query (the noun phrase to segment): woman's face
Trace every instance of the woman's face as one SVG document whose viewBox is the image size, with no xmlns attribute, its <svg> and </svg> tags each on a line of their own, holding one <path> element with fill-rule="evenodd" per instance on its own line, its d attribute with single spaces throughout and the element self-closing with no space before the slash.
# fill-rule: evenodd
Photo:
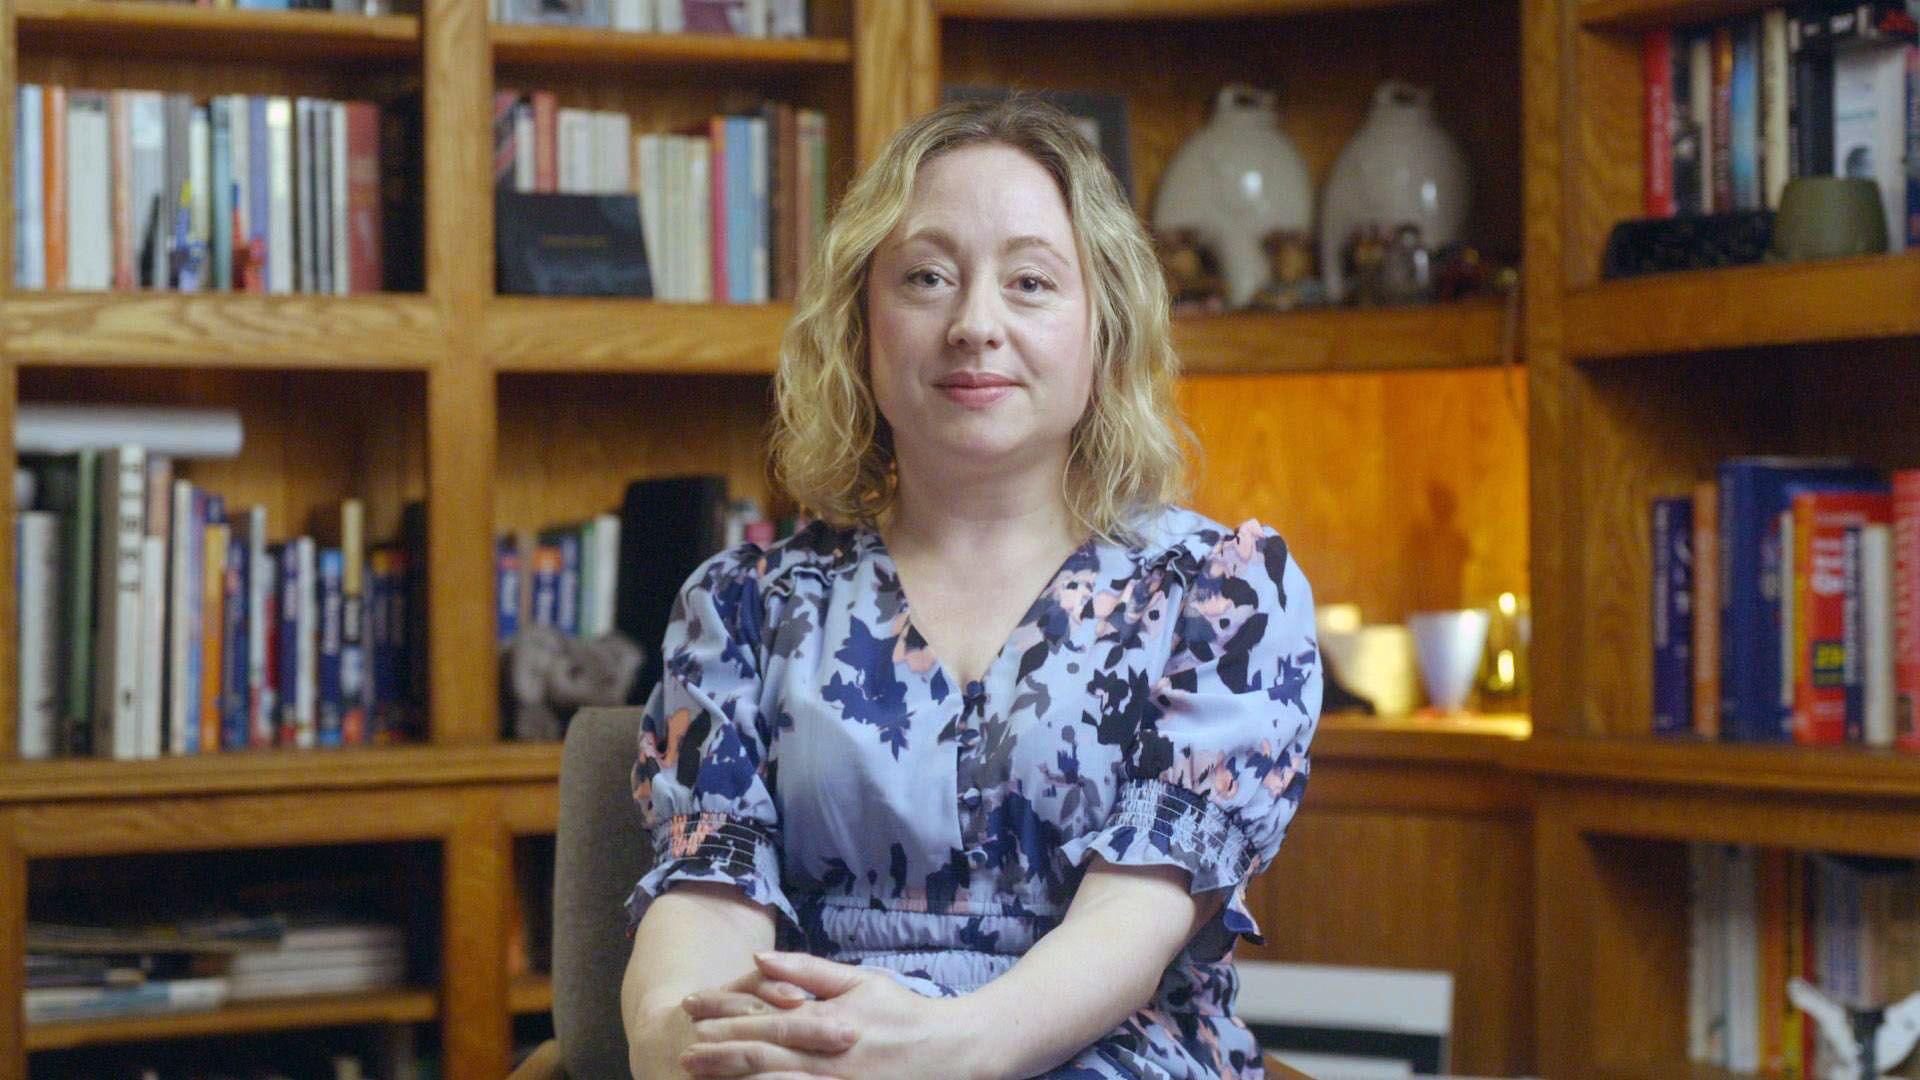
<svg viewBox="0 0 1920 1080">
<path fill-rule="evenodd" d="M 1087 408 L 1094 372 L 1087 291 L 1066 205 L 1050 173 L 1020 150 L 998 143 L 970 145 L 941 155 L 920 169 L 906 212 L 873 255 L 867 290 L 871 380 L 879 409 L 892 428 L 895 452 L 907 470 L 986 467 L 1044 461 L 1052 468 L 1064 467 L 1072 430 Z"/>
</svg>

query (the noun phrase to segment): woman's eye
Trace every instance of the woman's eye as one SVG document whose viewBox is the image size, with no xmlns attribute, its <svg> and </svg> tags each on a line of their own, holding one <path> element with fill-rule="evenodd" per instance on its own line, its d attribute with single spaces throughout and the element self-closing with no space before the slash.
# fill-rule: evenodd
<svg viewBox="0 0 1920 1080">
<path fill-rule="evenodd" d="M 1033 293 L 1049 288 L 1050 284 L 1047 280 L 1036 275 L 1028 274 L 1016 279 L 1016 283 L 1022 292 Z"/>
<path fill-rule="evenodd" d="M 924 269 L 912 272 L 909 276 L 909 280 L 912 284 L 931 286 L 936 285 L 942 278 L 938 272 L 930 269 Z"/>
</svg>

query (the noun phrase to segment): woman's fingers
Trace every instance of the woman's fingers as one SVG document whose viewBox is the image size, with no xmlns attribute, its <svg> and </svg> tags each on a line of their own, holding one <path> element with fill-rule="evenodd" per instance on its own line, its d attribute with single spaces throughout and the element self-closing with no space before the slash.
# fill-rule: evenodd
<svg viewBox="0 0 1920 1080">
<path fill-rule="evenodd" d="M 755 990 L 759 997 L 771 1004 L 784 1008 L 789 1008 L 806 1002 L 812 998 L 799 987 L 787 982 L 778 980 L 768 980 L 762 977 Z"/>
<path fill-rule="evenodd" d="M 846 1023 L 823 1016 L 776 1012 L 768 1015 L 739 1016 L 698 1021 L 693 1025 L 696 1043 L 763 1042 L 790 1049 L 823 1054 L 838 1054 L 853 1046 L 858 1034 Z"/>
<path fill-rule="evenodd" d="M 679 1058 L 679 1065 L 694 1077 L 748 1077 L 767 1073 L 808 1072 L 812 1061 L 811 1055 L 765 1042 L 745 1041 L 694 1043 Z"/>
<path fill-rule="evenodd" d="M 755 994 L 733 990 L 706 990 L 689 995 L 682 1003 L 682 1008 L 694 1021 L 731 1017 L 757 1015 L 775 1011 L 775 1005 Z"/>
<path fill-rule="evenodd" d="M 837 963 L 804 953 L 767 951 L 756 954 L 755 959 L 760 972 L 769 978 L 791 983 L 822 998 L 835 997 L 853 988 L 870 974 L 858 966 Z"/>
</svg>

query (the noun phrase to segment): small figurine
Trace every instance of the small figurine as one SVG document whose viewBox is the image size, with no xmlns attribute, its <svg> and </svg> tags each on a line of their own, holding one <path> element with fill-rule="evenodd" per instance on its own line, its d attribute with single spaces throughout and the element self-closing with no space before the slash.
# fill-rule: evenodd
<svg viewBox="0 0 1920 1080">
<path fill-rule="evenodd" d="M 1281 311 L 1325 304 L 1326 292 L 1315 265 L 1315 246 L 1311 233 L 1305 230 L 1282 229 L 1270 232 L 1261 239 L 1262 248 L 1268 259 L 1270 275 L 1267 282 L 1250 302 L 1251 307 Z"/>
<path fill-rule="evenodd" d="M 1815 1020 L 1829 1051 L 1830 1066 L 1822 1080 L 1873 1080 L 1886 1075 L 1907 1058 L 1920 1038 L 1920 992 L 1911 995 L 1894 1005 L 1859 1011 L 1834 1001 L 1797 976 L 1789 981 L 1787 989 L 1792 1003 Z"/>
<path fill-rule="evenodd" d="M 1489 286 L 1489 271 L 1479 252 L 1465 243 L 1457 242 L 1444 247 L 1435 255 L 1433 273 L 1435 298 L 1443 302 L 1468 298 L 1482 293 Z"/>
<path fill-rule="evenodd" d="M 1220 313 L 1226 309 L 1226 286 L 1217 257 L 1202 243 L 1196 230 L 1183 228 L 1169 233 L 1156 233 L 1154 237 L 1156 251 L 1166 276 L 1174 313 Z"/>
<path fill-rule="evenodd" d="M 1385 303 L 1396 304 L 1424 303 L 1431 298 L 1432 279 L 1430 254 L 1423 242 L 1420 227 L 1410 223 L 1397 227 L 1382 260 L 1378 294 Z"/>
<path fill-rule="evenodd" d="M 536 625 L 522 629 L 511 641 L 502 655 L 503 676 L 501 685 L 511 738 L 522 741 L 559 740 L 574 713 L 581 707 L 625 704 L 645 658 L 641 647 L 619 633 L 607 633 L 590 640 L 567 637 L 553 627 Z"/>
<path fill-rule="evenodd" d="M 1384 276 L 1389 240 L 1377 226 L 1362 225 L 1355 228 L 1343 248 L 1348 292 L 1346 300 L 1351 303 L 1372 305 L 1386 302 Z"/>
</svg>

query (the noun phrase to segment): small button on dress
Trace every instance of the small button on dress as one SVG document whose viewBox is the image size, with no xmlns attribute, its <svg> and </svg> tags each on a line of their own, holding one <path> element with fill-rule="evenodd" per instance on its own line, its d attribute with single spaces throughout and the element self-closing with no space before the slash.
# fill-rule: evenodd
<svg viewBox="0 0 1920 1080">
<path fill-rule="evenodd" d="M 764 551 L 747 544 L 709 559 L 684 587 L 664 641 L 665 673 L 643 713 L 633 787 L 657 860 L 627 901 L 633 926 L 654 897 L 681 881 L 728 882 L 776 913 L 778 946 L 885 970 L 918 993 L 965 995 L 1003 973 L 1063 918 L 1093 854 L 1117 866 L 1168 865 L 1187 871 L 1192 893 L 1226 890 L 1225 907 L 1169 965 L 1152 1000 L 1048 1077 L 1262 1077 L 1257 1043 L 1234 1012 L 1233 940 L 1259 934 L 1245 904 L 1246 883 L 1272 860 L 1305 791 L 1322 687 L 1310 587 L 1281 537 L 1254 521 L 1232 530 L 1185 509 L 1167 508 L 1139 525 L 1133 544 L 1091 538 L 1061 564 L 979 680 L 957 685 L 917 633 L 896 566 L 876 530 L 817 523 Z"/>
</svg>

